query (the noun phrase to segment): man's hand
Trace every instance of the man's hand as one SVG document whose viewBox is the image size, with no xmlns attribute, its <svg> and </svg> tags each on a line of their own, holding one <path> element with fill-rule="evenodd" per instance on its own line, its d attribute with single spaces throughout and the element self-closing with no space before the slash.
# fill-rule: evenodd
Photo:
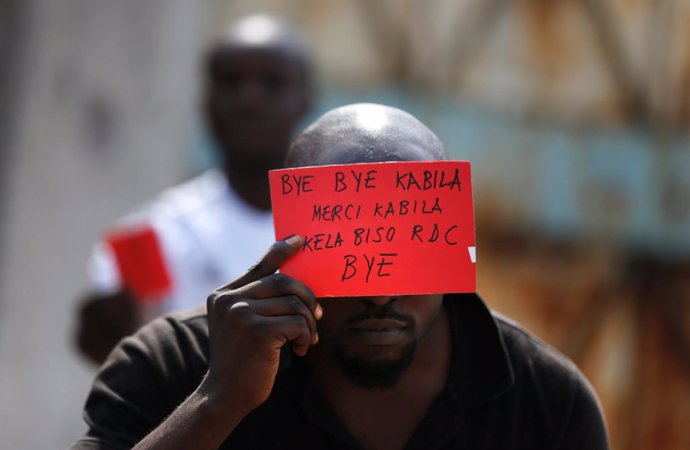
<svg viewBox="0 0 690 450">
<path fill-rule="evenodd" d="M 216 449 L 244 418 L 255 408 L 263 403 L 270 395 L 278 368 L 281 348 L 290 341 L 295 354 L 305 355 L 310 345 L 317 343 L 316 321 L 323 313 L 310 289 L 300 282 L 287 276 L 275 273 L 282 263 L 301 248 L 302 240 L 299 236 L 293 236 L 283 241 L 276 242 L 259 262 L 238 279 L 212 293 L 207 300 L 209 331 L 210 361 L 209 370 L 199 386 L 166 420 L 135 446 L 135 450 L 148 449 Z"/>
<path fill-rule="evenodd" d="M 292 236 L 283 241 L 276 242 L 259 262 L 238 279 L 212 293 L 207 302 L 210 350 L 210 368 L 200 387 L 220 409 L 249 412 L 264 402 L 270 395 L 278 368 L 281 348 L 291 341 L 293 353 L 304 357 L 310 346 L 319 342 L 315 322 L 322 316 L 322 310 L 311 290 L 304 284 L 283 274 L 275 273 L 282 263 L 301 248 L 302 237 Z"/>
</svg>

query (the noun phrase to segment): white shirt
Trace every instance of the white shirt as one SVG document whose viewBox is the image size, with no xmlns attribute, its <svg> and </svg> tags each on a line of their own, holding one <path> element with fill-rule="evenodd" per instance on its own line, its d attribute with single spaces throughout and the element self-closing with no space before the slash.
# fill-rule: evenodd
<svg viewBox="0 0 690 450">
<path fill-rule="evenodd" d="M 157 235 L 168 271 L 172 279 L 172 291 L 161 303 L 160 311 L 166 311 L 190 308 L 204 302 L 210 292 L 240 276 L 265 253 L 274 240 L 272 213 L 255 209 L 243 201 L 230 187 L 225 175 L 217 169 L 212 169 L 191 180 L 163 192 L 158 198 L 135 213 L 126 217 L 124 222 L 147 223 L 152 226 Z M 106 242 L 100 242 L 96 246 L 89 260 L 87 270 L 94 290 L 103 294 L 117 291 L 122 285 L 112 249 Z"/>
</svg>

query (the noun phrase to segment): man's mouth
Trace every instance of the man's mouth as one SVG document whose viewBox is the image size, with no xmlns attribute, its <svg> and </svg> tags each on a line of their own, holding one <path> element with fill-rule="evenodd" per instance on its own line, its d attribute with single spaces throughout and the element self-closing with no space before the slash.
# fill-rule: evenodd
<svg viewBox="0 0 690 450">
<path fill-rule="evenodd" d="M 408 324 L 404 321 L 393 319 L 376 319 L 370 318 L 352 324 L 347 330 L 347 335 L 357 341 L 365 345 L 378 346 L 394 345 L 401 342 L 409 330 Z"/>
<path fill-rule="evenodd" d="M 402 329 L 407 327 L 407 324 L 403 321 L 395 319 L 382 319 L 368 318 L 370 319 L 365 319 L 354 324 L 349 328 L 355 332 L 364 331 L 387 331 L 393 329 Z"/>
</svg>

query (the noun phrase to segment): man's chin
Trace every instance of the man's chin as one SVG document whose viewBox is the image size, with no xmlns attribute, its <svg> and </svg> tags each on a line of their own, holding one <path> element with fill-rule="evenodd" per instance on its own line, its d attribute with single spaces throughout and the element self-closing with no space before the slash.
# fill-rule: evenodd
<svg viewBox="0 0 690 450">
<path fill-rule="evenodd" d="M 367 389 L 382 388 L 389 388 L 395 386 L 411 363 L 416 349 L 416 343 L 414 341 L 400 348 L 396 349 L 383 347 L 370 347 L 362 349 L 356 354 L 346 351 L 341 345 L 335 344 L 334 349 L 334 355 L 343 373 L 353 384 Z"/>
</svg>

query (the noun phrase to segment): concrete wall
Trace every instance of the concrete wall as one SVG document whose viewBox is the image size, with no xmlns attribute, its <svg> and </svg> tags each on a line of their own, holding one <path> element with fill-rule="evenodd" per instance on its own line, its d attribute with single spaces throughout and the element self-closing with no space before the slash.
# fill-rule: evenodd
<svg viewBox="0 0 690 450">
<path fill-rule="evenodd" d="M 85 429 L 80 411 L 95 371 L 76 355 L 70 342 L 76 298 L 86 284 L 85 261 L 91 246 L 104 227 L 135 204 L 187 175 L 184 156 L 189 150 L 194 104 L 197 50 L 203 36 L 203 9 L 199 2 L 187 0 L 107 1 L 35 0 L 21 4 L 25 19 L 17 37 L 22 51 L 12 63 L 21 64 L 12 83 L 18 90 L 12 111 L 12 144 L 3 157 L 4 183 L 2 237 L 2 269 L 0 273 L 0 449 L 32 450 L 65 448 Z"/>
</svg>

